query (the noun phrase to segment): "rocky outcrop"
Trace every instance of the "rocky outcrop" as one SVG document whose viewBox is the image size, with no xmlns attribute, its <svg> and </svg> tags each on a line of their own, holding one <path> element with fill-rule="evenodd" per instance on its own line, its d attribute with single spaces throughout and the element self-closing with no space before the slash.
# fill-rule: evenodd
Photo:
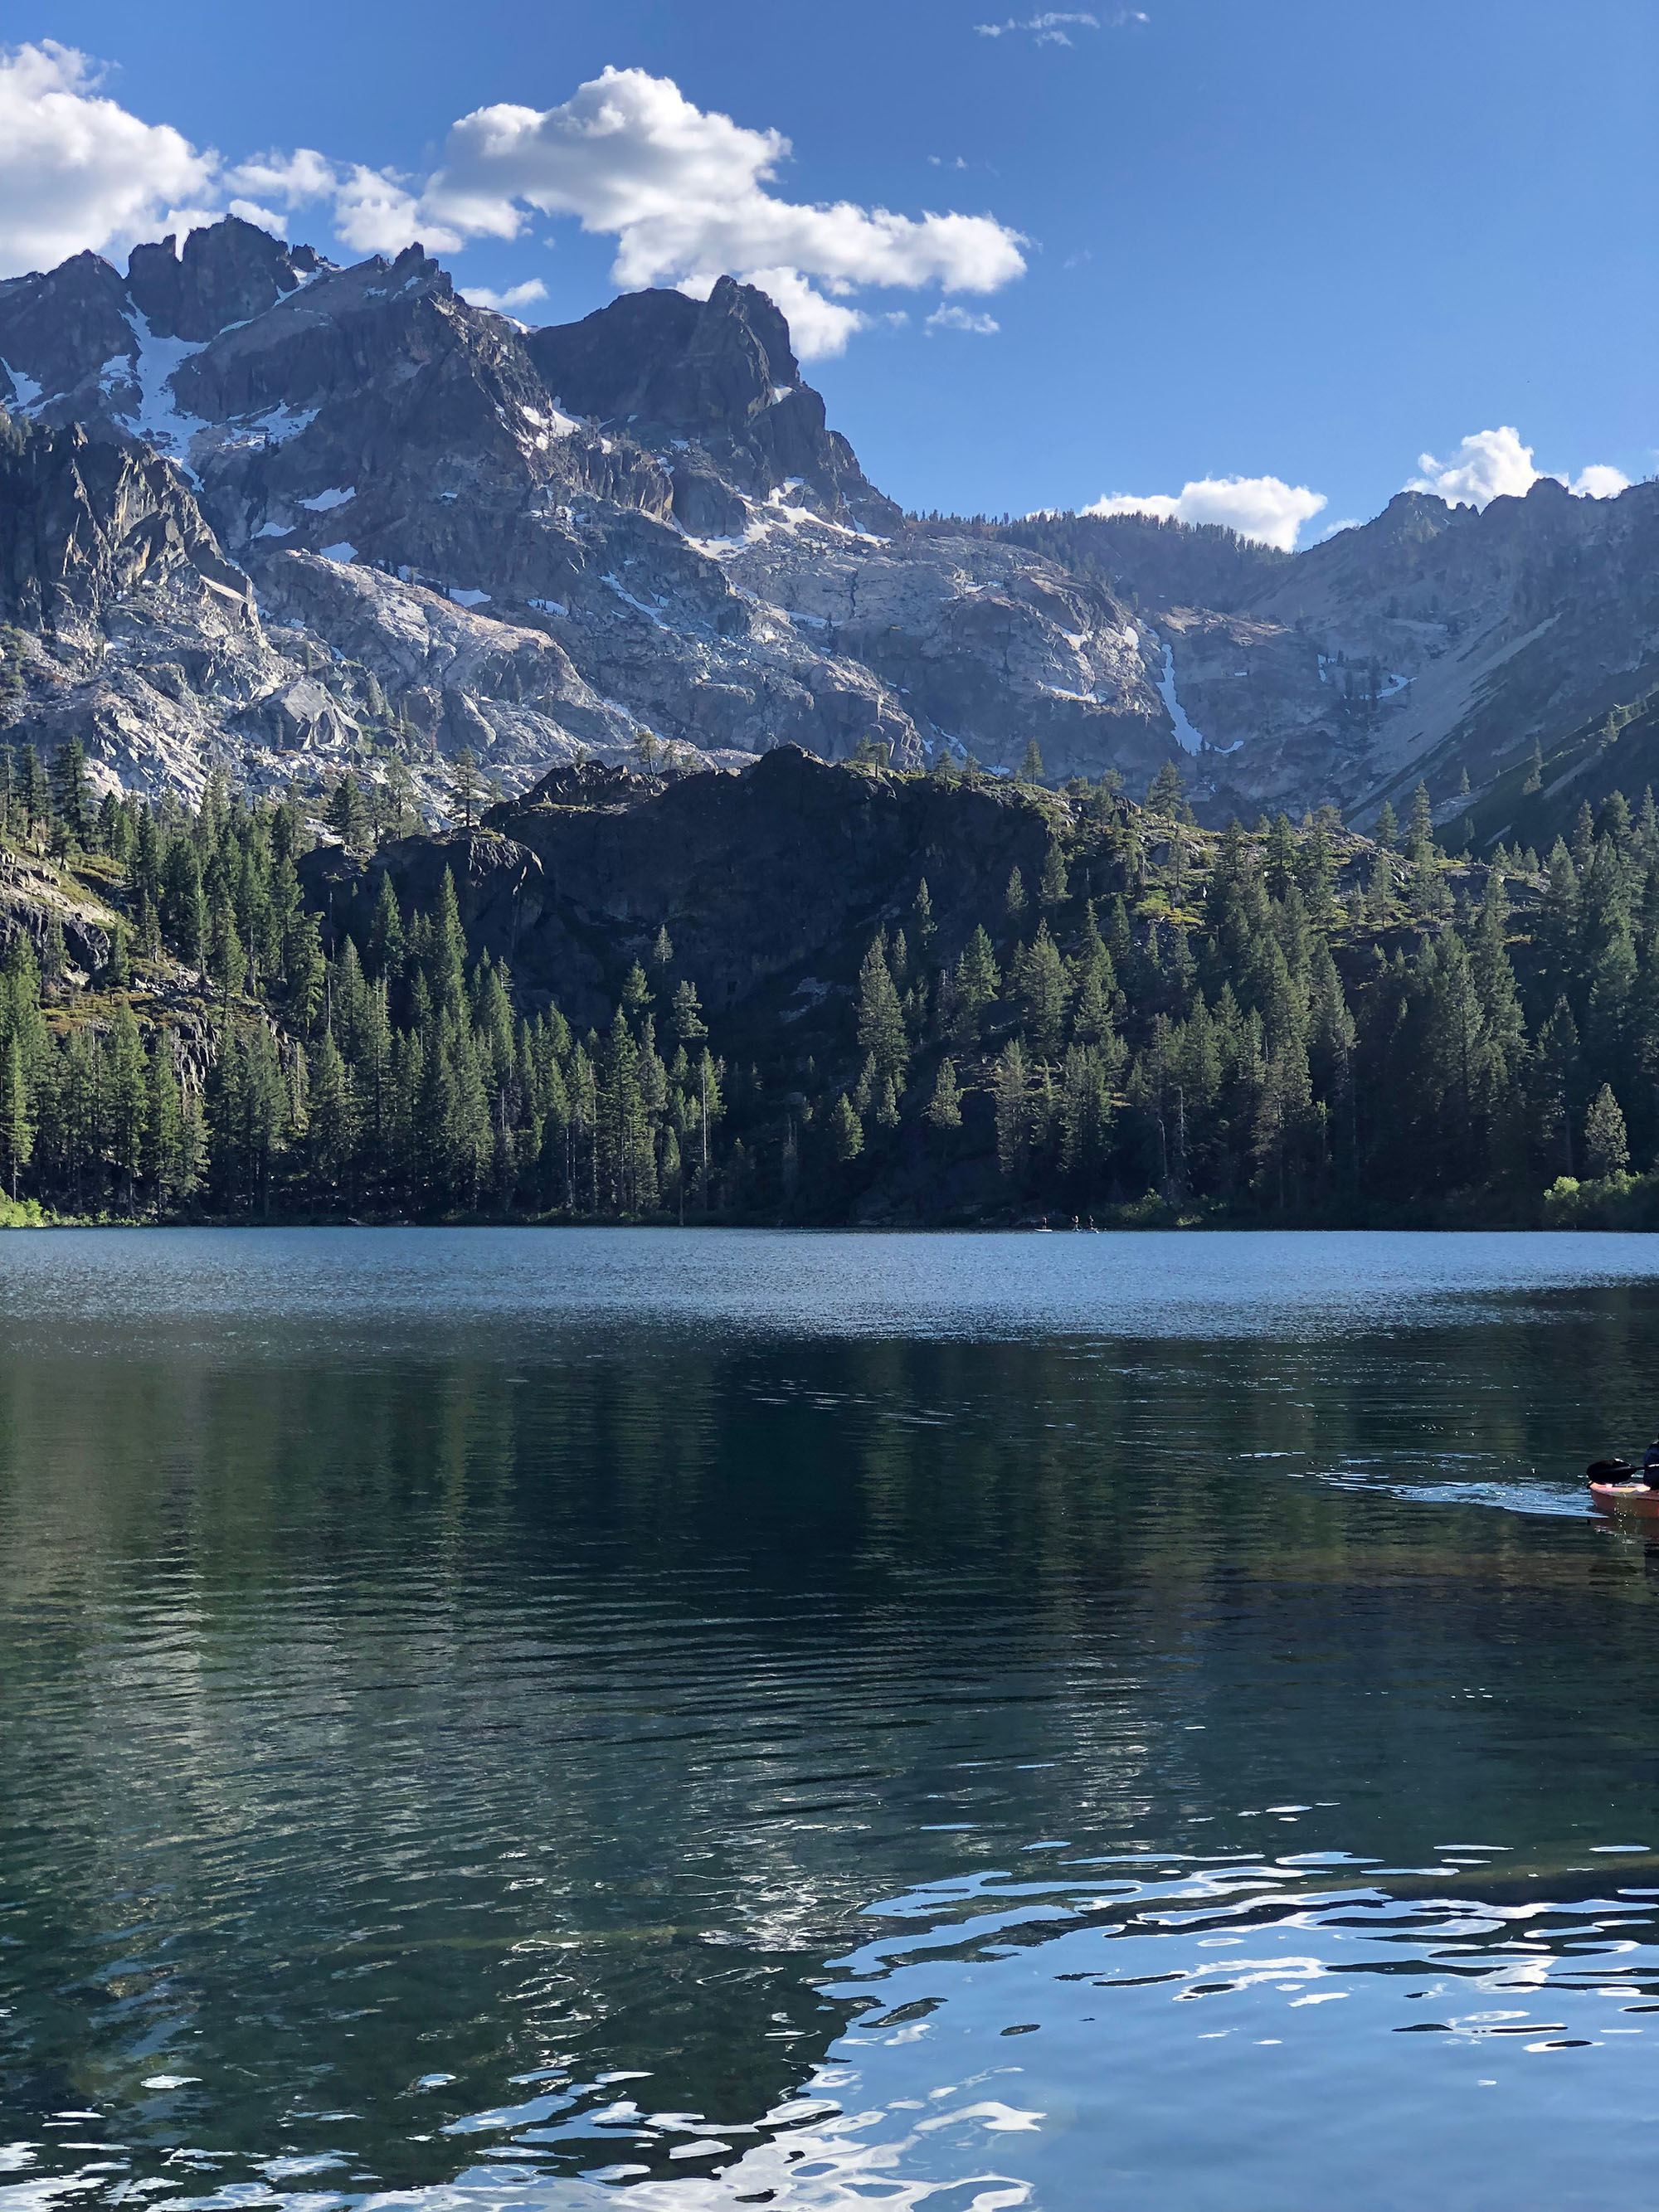
<svg viewBox="0 0 1659 2212">
<path fill-rule="evenodd" d="M 558 405 L 623 431 L 648 447 L 673 449 L 674 515 L 694 535 L 725 535 L 738 516 L 732 490 L 761 500 L 788 483 L 816 510 L 878 532 L 902 527 L 902 512 L 867 483 L 847 441 L 827 429 L 823 399 L 803 382 L 785 319 L 766 294 L 723 276 L 702 304 L 675 291 L 650 290 L 621 298 L 575 325 L 532 331 L 525 346 Z"/>
<path fill-rule="evenodd" d="M 866 478 L 799 373 L 782 316 L 761 292 L 723 279 L 703 303 L 660 291 L 626 298 L 569 329 L 532 332 L 457 299 L 447 275 L 418 248 L 341 270 L 234 221 L 132 255 L 126 279 L 89 257 L 0 288 L 0 349 L 18 408 L 47 426 L 76 421 L 93 445 L 149 447 L 184 471 L 216 544 L 251 577 L 265 620 L 265 650 L 301 663 L 298 671 L 248 667 L 228 694 L 216 741 L 257 781 L 291 757 L 339 757 L 366 726 L 299 691 L 314 655 L 359 666 L 391 696 L 392 731 L 441 757 L 468 745 L 510 785 L 586 746 L 617 753 L 646 732 L 717 759 L 789 742 L 836 758 L 872 742 L 915 763 L 944 745 L 1011 766 L 1035 733 L 1060 767 L 1155 766 L 1166 721 L 1138 635 L 1112 597 L 1021 550 L 919 538 Z M 110 724 L 110 702 L 87 697 L 91 719 Z M 179 639 L 167 635 L 156 658 L 177 662 Z M 434 611 L 446 600 L 465 619 L 459 629 Z M 362 580 L 331 588 L 325 568 Z"/>
<path fill-rule="evenodd" d="M 56 430 L 0 417 L 0 614 L 33 627 L 54 626 L 60 616 L 75 610 L 94 617 L 138 590 L 186 586 L 194 595 L 211 592 L 246 624 L 254 620 L 248 579 L 225 558 L 189 489 L 167 465 L 143 450 L 94 442 L 78 425 Z"/>
<path fill-rule="evenodd" d="M 155 337 L 205 342 L 233 325 L 246 323 L 270 307 L 324 265 L 313 248 L 293 250 L 245 221 L 231 216 L 211 227 L 191 231 L 180 255 L 173 234 L 157 245 L 138 246 L 129 258 L 127 295 Z"/>
<path fill-rule="evenodd" d="M 0 953 L 20 935 L 28 941 L 39 961 L 47 962 L 55 927 L 62 940 L 64 955 L 77 980 L 83 982 L 104 966 L 110 956 L 110 931 L 115 918 L 100 906 L 66 890 L 57 872 L 9 850 L 0 850 Z"/>
<path fill-rule="evenodd" d="M 779 747 L 743 769 L 660 778 L 594 767 L 556 772 L 527 794 L 489 811 L 481 832 L 441 841 L 420 837 L 384 848 L 368 866 L 321 847 L 301 864 L 308 890 L 339 930 L 371 913 L 380 873 L 389 873 L 404 906 L 428 909 L 447 868 L 472 946 L 510 961 L 520 996 L 531 1006 L 553 997 L 577 1025 L 608 1021 L 630 960 L 648 960 L 659 929 L 668 928 L 680 972 L 695 974 L 710 1012 L 761 1027 L 799 1019 L 810 1040 L 813 1009 L 850 998 L 870 931 L 882 924 L 903 926 L 921 879 L 938 884 L 938 946 L 952 959 L 982 915 L 999 906 L 1012 866 L 1034 883 L 1041 875 L 1056 805 L 1012 785 L 976 787 L 830 767 L 793 747 Z"/>
<path fill-rule="evenodd" d="M 650 735 L 720 763 L 789 744 L 836 760 L 874 743 L 912 765 L 948 751 L 1011 769 L 1035 738 L 1051 777 L 1120 770 L 1133 792 L 1182 750 L 1194 804 L 1207 820 L 1332 801 L 1363 818 L 1424 777 L 1449 813 L 1468 769 L 1478 800 L 1540 742 L 1650 690 L 1659 671 L 1659 487 L 1589 501 L 1548 483 L 1478 514 L 1415 495 L 1295 558 L 1144 517 L 1040 517 L 1007 526 L 911 521 L 871 485 L 799 372 L 783 316 L 762 292 L 724 277 L 702 302 L 664 290 L 629 295 L 570 326 L 535 331 L 465 302 L 421 247 L 341 269 L 230 219 L 132 254 L 125 276 L 94 255 L 0 285 L 0 398 L 36 434 L 0 451 L 0 611 L 52 634 L 30 663 L 21 729 L 39 743 L 83 727 L 101 773 L 148 787 L 198 787 L 215 758 L 255 787 L 355 765 L 371 776 L 393 750 L 434 803 L 446 759 L 469 747 L 509 792 L 586 750 L 616 759 Z"/>
<path fill-rule="evenodd" d="M 1244 548 L 1231 560 L 1208 533 L 1133 518 L 1063 518 L 1015 526 L 1013 532 L 1091 575 L 1122 576 L 1117 564 L 1144 550 L 1135 595 L 1170 658 L 1164 690 L 1178 702 L 1194 753 L 1188 765 L 1200 814 L 1211 821 L 1327 801 L 1369 821 L 1386 797 L 1398 807 L 1423 778 L 1443 820 L 1474 809 L 1540 744 L 1547 754 L 1583 721 L 1643 697 L 1659 679 L 1659 483 L 1644 483 L 1608 501 L 1576 497 L 1545 477 L 1523 498 L 1498 498 L 1481 512 L 1402 492 L 1381 515 L 1289 559 Z"/>
</svg>

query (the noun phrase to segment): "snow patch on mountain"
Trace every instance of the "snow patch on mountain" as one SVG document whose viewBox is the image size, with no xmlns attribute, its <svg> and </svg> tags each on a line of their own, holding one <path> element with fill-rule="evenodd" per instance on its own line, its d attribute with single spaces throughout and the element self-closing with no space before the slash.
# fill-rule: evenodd
<svg viewBox="0 0 1659 2212">
<path fill-rule="evenodd" d="M 172 390 L 172 381 L 185 362 L 205 349 L 204 342 L 156 337 L 143 313 L 135 309 L 126 319 L 134 334 L 135 354 L 127 377 L 136 392 L 136 404 L 115 410 L 130 429 L 182 468 L 193 483 L 200 483 L 189 458 L 195 436 L 210 427 L 203 418 L 189 415 L 178 406 Z M 128 368 L 118 356 L 106 367 L 106 376 L 118 366 Z"/>
<path fill-rule="evenodd" d="M 1157 680 L 1158 691 L 1170 717 L 1176 742 L 1189 754 L 1197 755 L 1204 749 L 1205 740 L 1190 722 L 1177 697 L 1174 677 L 1172 652 L 1168 643 L 1159 641 L 1162 657 L 1162 672 Z"/>
</svg>

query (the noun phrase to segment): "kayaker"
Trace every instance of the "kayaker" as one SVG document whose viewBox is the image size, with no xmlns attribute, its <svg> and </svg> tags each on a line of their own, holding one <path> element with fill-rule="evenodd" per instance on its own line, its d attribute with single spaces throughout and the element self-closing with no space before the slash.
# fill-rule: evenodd
<svg viewBox="0 0 1659 2212">
<path fill-rule="evenodd" d="M 1642 1480 L 1649 1489 L 1659 1489 L 1659 1439 L 1647 1446 L 1643 1463 Z"/>
</svg>

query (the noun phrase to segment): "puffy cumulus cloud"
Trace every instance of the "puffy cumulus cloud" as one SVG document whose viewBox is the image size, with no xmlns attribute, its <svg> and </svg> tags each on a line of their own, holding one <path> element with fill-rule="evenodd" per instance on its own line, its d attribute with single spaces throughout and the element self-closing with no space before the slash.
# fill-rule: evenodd
<svg viewBox="0 0 1659 2212">
<path fill-rule="evenodd" d="M 1218 524 L 1242 535 L 1288 552 L 1294 548 L 1301 526 L 1328 507 L 1327 496 L 1303 486 L 1293 486 L 1273 476 L 1214 477 L 1187 482 L 1179 495 L 1117 495 L 1103 498 L 1081 511 L 1096 515 L 1140 514 L 1194 524 Z"/>
<path fill-rule="evenodd" d="M 796 269 L 782 266 L 747 270 L 743 280 L 765 292 L 786 315 L 798 356 L 809 361 L 842 355 L 851 337 L 876 320 L 863 311 L 824 296 Z M 683 281 L 679 288 L 694 296 L 706 299 L 715 280 L 707 275 Z"/>
<path fill-rule="evenodd" d="M 532 278 L 501 292 L 482 285 L 462 288 L 462 295 L 470 304 L 508 313 L 546 299 L 547 289 L 542 279 Z"/>
<path fill-rule="evenodd" d="M 1514 426 L 1502 426 L 1464 436 L 1454 455 L 1443 462 L 1427 452 L 1419 455 L 1419 476 L 1407 481 L 1406 489 L 1437 495 L 1453 506 L 1468 505 L 1482 510 L 1493 499 L 1503 496 L 1524 496 L 1543 473 L 1534 465 L 1534 447 L 1523 445 Z M 1553 477 L 1578 496 L 1612 497 L 1628 488 L 1629 480 L 1617 469 L 1607 465 L 1589 465 L 1574 479 L 1558 474 Z"/>
<path fill-rule="evenodd" d="M 175 129 L 143 124 L 98 90 L 98 72 L 84 56 L 52 40 L 0 51 L 0 276 L 50 266 L 82 249 L 99 249 L 187 223 L 212 194 L 217 157 L 198 150 Z"/>
<path fill-rule="evenodd" d="M 575 218 L 586 231 L 617 239 L 613 279 L 626 289 L 666 283 L 703 293 L 723 271 L 781 289 L 804 355 L 838 351 L 863 318 L 837 303 L 855 289 L 939 287 L 943 292 L 993 292 L 1024 273 L 1023 239 L 990 216 L 928 213 L 916 218 L 844 201 L 824 205 L 793 202 L 769 189 L 790 150 L 787 138 L 696 107 L 671 80 L 610 67 L 560 106 L 544 110 L 504 105 L 477 110 L 453 126 L 442 164 L 421 196 L 417 219 L 462 235 L 516 239 L 535 213 Z"/>
<path fill-rule="evenodd" d="M 608 69 L 551 109 L 502 105 L 479 109 L 451 126 L 440 168 L 425 179 L 331 159 L 313 149 L 269 152 L 229 167 L 169 129 L 145 125 L 95 92 L 92 64 L 70 49 L 49 43 L 0 55 L 0 267 L 46 266 L 84 246 L 98 248 L 212 216 L 225 206 L 277 230 L 298 208 L 320 208 L 349 251 L 395 253 L 418 238 L 432 252 L 455 252 L 471 239 L 517 240 L 537 216 L 574 218 L 586 231 L 617 240 L 613 279 L 626 289 L 667 283 L 703 297 L 723 272 L 763 286 L 788 313 L 799 352 L 810 358 L 838 352 L 872 319 L 849 301 L 861 289 L 937 289 L 945 295 L 993 293 L 1024 273 L 1024 239 L 990 216 L 928 212 L 915 217 L 850 203 L 795 203 L 771 188 L 791 149 L 787 137 L 695 106 L 672 81 L 637 70 Z"/>
<path fill-rule="evenodd" d="M 995 335 L 1000 330 L 1000 325 L 990 314 L 982 313 L 976 313 L 955 305 L 946 305 L 939 307 L 926 319 L 924 328 L 928 333 L 941 331 L 951 331 L 981 336 Z"/>
<path fill-rule="evenodd" d="M 1599 499 L 1614 497 L 1630 487 L 1630 480 L 1620 470 L 1609 465 L 1589 465 L 1582 470 L 1577 477 L 1570 481 L 1569 488 L 1575 495 Z"/>
</svg>

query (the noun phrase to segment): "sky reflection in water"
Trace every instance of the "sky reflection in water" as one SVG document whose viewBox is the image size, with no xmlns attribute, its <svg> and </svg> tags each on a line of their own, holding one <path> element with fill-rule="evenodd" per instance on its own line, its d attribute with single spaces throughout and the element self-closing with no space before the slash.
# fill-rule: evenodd
<svg viewBox="0 0 1659 2212">
<path fill-rule="evenodd" d="M 1650 2196 L 1650 2039 L 1659 2015 L 1659 1723 L 1652 1700 L 1654 1564 L 1641 1537 L 1592 1524 L 1575 1478 L 1587 1456 L 1646 1438 L 1659 1311 L 1649 1240 L 1590 1238 L 864 1238 L 419 1233 L 14 1238 L 0 1283 L 0 2209 L 50 2202 L 578 2204 L 1073 2205 L 1637 2206 Z"/>
</svg>

